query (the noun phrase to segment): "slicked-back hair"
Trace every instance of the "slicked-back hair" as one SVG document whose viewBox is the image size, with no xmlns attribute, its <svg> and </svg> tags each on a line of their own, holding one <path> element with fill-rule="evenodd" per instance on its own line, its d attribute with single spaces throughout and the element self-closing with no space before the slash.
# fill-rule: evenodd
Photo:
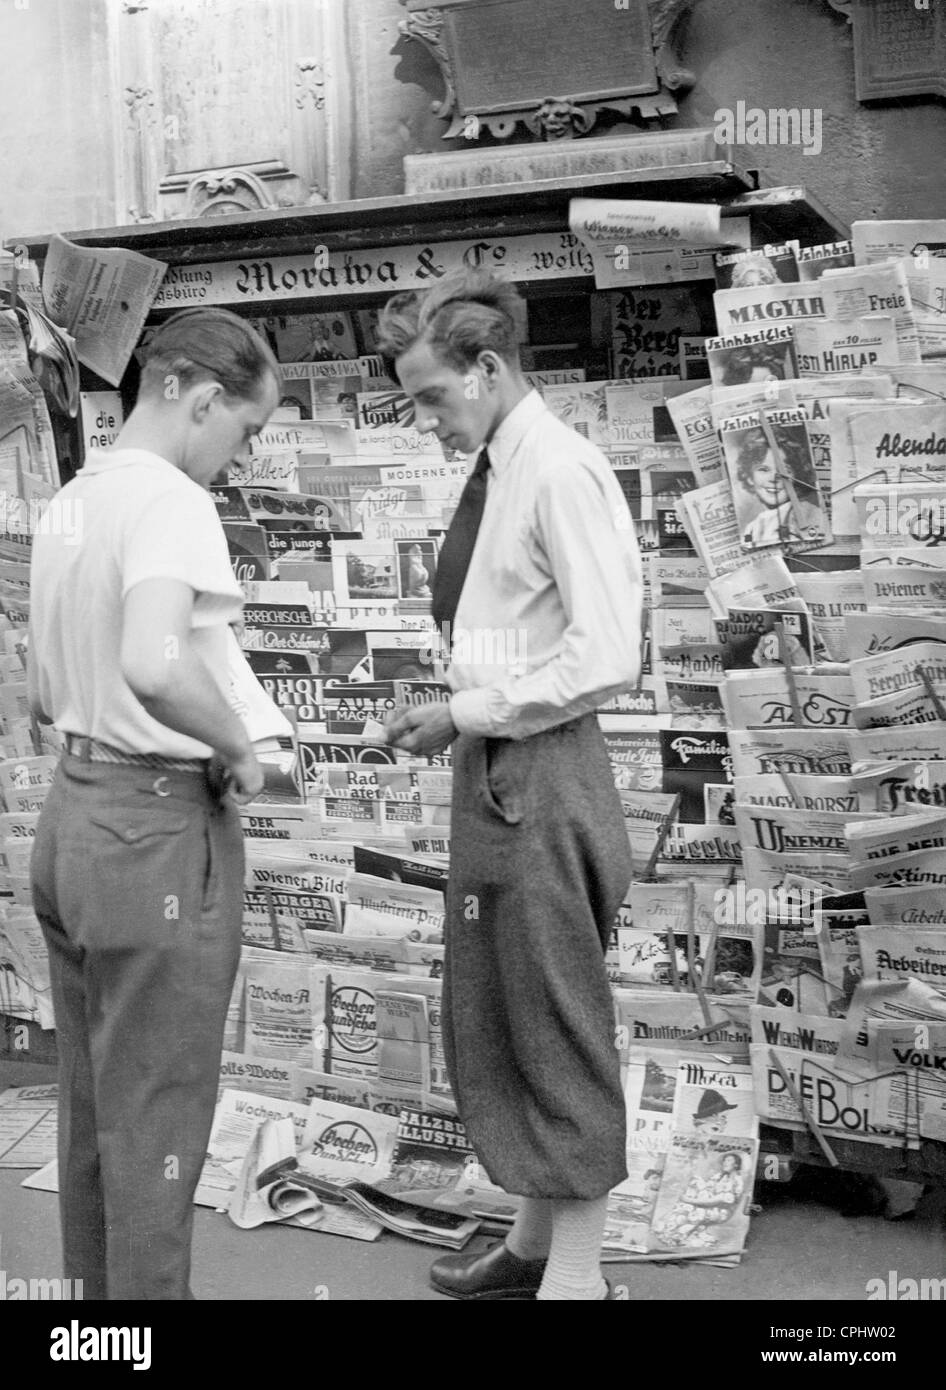
<svg viewBox="0 0 946 1390">
<path fill-rule="evenodd" d="M 447 276 L 436 286 L 425 292 L 408 291 L 396 294 L 389 299 L 380 316 L 378 326 L 378 346 L 387 370 L 396 377 L 396 360 L 420 341 L 425 341 L 439 357 L 456 371 L 465 372 L 484 350 L 491 350 L 512 366 L 518 367 L 521 327 L 524 321 L 524 302 L 515 286 L 487 271 L 470 269 Z"/>
<path fill-rule="evenodd" d="M 267 375 L 271 375 L 281 390 L 282 378 L 280 366 L 268 344 L 245 320 L 227 310 L 195 307 L 175 313 L 159 327 L 148 345 L 141 375 L 140 394 L 144 396 L 166 395 L 169 378 L 175 380 L 180 394 L 196 383 L 209 380 L 220 383 L 229 397 L 245 400 L 257 400 Z"/>
</svg>

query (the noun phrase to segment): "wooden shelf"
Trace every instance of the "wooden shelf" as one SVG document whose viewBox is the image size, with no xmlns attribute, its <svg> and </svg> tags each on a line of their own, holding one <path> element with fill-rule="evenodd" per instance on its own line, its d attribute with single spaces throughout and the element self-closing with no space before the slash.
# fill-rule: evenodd
<svg viewBox="0 0 946 1390">
<path fill-rule="evenodd" d="M 622 172 L 479 189 L 393 197 L 192 220 L 137 224 L 64 233 L 71 241 L 87 246 L 123 246 L 178 265 L 251 256 L 307 254 L 318 243 L 332 250 L 433 241 L 552 232 L 567 228 L 568 201 L 574 196 L 630 197 L 676 201 L 713 201 L 726 208 L 733 199 L 756 188 L 752 176 L 726 160 L 665 169 Z M 36 260 L 43 260 L 50 235 L 18 236 L 8 243 L 24 246 Z"/>
</svg>

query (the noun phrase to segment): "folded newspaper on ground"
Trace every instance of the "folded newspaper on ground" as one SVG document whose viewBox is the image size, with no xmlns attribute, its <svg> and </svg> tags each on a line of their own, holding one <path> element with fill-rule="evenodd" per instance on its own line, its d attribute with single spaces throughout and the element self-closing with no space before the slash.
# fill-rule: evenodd
<svg viewBox="0 0 946 1390">
<path fill-rule="evenodd" d="M 246 1151 L 241 1169 L 227 1208 L 232 1222 L 243 1229 L 250 1229 L 269 1222 L 277 1222 L 360 1239 L 376 1239 L 382 1230 L 381 1224 L 339 1203 L 323 1201 L 300 1168 L 297 1156 L 296 1125 L 293 1117 L 265 1118 L 254 1132 Z"/>
<path fill-rule="evenodd" d="M 229 1218 L 242 1229 L 250 1229 L 266 1223 L 296 1218 L 297 1224 L 318 1227 L 326 1209 L 313 1190 L 309 1190 L 299 1178 L 294 1127 L 291 1118 L 265 1119 L 256 1130 L 245 1155 L 242 1168 L 228 1206 Z"/>
<path fill-rule="evenodd" d="M 459 1250 L 476 1232 L 480 1224 L 463 1211 L 441 1209 L 432 1204 L 447 1191 L 456 1188 L 465 1166 L 476 1161 L 459 1123 L 443 1115 L 402 1109 L 398 1118 L 312 1100 L 300 1157 L 300 1169 L 315 1181 L 316 1191 L 329 1201 L 344 1201 L 398 1234 L 427 1243 Z"/>
</svg>

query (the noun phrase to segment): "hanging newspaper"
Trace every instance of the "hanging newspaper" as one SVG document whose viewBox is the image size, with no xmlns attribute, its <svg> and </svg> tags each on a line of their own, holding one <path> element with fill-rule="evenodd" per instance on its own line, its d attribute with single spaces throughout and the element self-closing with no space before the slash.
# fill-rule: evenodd
<svg viewBox="0 0 946 1390">
<path fill-rule="evenodd" d="M 167 269 L 165 263 L 126 249 L 81 247 L 54 233 L 49 242 L 42 283 L 44 303 L 50 318 L 74 336 L 79 360 L 113 386 L 119 386 Z"/>
</svg>

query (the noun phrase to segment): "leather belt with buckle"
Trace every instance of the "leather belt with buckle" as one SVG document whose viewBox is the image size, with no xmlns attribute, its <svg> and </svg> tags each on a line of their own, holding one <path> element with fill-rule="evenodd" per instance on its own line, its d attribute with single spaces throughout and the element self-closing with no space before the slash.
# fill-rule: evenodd
<svg viewBox="0 0 946 1390">
<path fill-rule="evenodd" d="M 203 760 L 176 759 L 156 754 L 132 754 L 90 737 L 67 733 L 65 737 L 65 750 L 67 754 L 86 762 L 90 761 L 135 766 L 144 768 L 190 772 L 204 772 L 208 763 Z"/>
</svg>

